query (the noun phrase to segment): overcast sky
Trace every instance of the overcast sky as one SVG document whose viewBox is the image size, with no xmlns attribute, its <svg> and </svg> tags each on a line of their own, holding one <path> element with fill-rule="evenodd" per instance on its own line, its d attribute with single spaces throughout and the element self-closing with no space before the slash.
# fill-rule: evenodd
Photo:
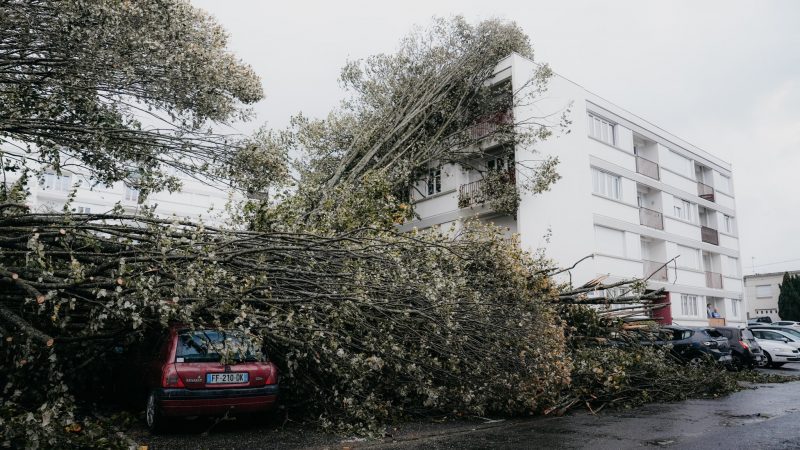
<svg viewBox="0 0 800 450">
<path fill-rule="evenodd" d="M 427 25 L 431 17 L 461 14 L 473 22 L 494 16 L 515 21 L 530 35 L 538 61 L 549 63 L 555 71 L 603 97 L 733 164 L 744 274 L 752 273 L 753 258 L 756 273 L 800 269 L 800 1 L 695 1 L 588 0 L 512 1 L 495 0 L 421 1 L 319 1 L 193 0 L 194 4 L 212 13 L 230 33 L 230 48 L 253 67 L 262 79 L 267 98 L 256 107 L 258 123 L 266 122 L 273 127 L 286 127 L 289 117 L 299 111 L 311 116 L 323 116 L 343 97 L 337 79 L 344 61 L 395 50 L 398 40 L 416 24 Z"/>
</svg>

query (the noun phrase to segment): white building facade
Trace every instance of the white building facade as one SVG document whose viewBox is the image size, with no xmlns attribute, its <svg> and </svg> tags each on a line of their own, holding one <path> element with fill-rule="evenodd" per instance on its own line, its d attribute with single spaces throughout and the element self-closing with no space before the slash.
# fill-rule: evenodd
<svg viewBox="0 0 800 450">
<path fill-rule="evenodd" d="M 490 154 L 494 145 L 498 154 L 467 164 L 432 167 L 427 180 L 422 180 L 410 195 L 419 218 L 405 225 L 404 229 L 438 226 L 457 226 L 468 218 L 476 217 L 508 228 L 509 232 L 518 234 L 524 250 L 546 249 L 546 254 L 564 268 L 592 254 L 569 272 L 572 281 L 579 285 L 598 276 L 609 276 L 605 282 L 650 276 L 648 289 L 666 288 L 672 308 L 661 321 L 690 326 L 709 325 L 708 310 L 715 311 L 729 325 L 744 325 L 746 320 L 731 165 L 557 75 L 552 77 L 545 97 L 535 103 L 515 102 L 512 111 L 514 123 L 545 116 L 569 106 L 570 132 L 534 145 L 536 150 L 521 144 L 510 147 L 487 136 L 480 145 Z M 560 179 L 549 192 L 535 195 L 520 189 L 521 200 L 516 215 L 496 213 L 485 199 L 476 195 L 487 172 L 512 166 L 513 180 L 518 186 L 525 176 L 523 170 L 545 155 L 558 156 Z M 511 82 L 512 91 L 522 96 L 536 64 L 515 53 L 498 63 L 493 83 Z"/>
<path fill-rule="evenodd" d="M 29 193 L 25 202 L 32 212 L 62 212 L 69 199 L 71 192 L 75 191 L 74 199 L 69 203 L 68 210 L 78 213 L 92 213 L 96 214 L 109 212 L 118 204 L 125 213 L 133 214 L 145 207 L 155 207 L 156 214 L 160 217 L 202 221 L 208 224 L 217 225 L 222 224 L 227 216 L 226 207 L 234 194 L 226 190 L 176 172 L 171 173 L 180 180 L 182 188 L 177 192 L 152 192 L 146 198 L 135 188 L 120 182 L 108 186 L 101 184 L 93 184 L 83 171 L 70 167 L 59 172 L 45 169 L 40 180 L 32 176 L 28 181 L 26 187 Z M 15 184 L 19 178 L 19 173 L 5 172 L 4 183 L 9 188 Z"/>
<path fill-rule="evenodd" d="M 779 315 L 778 303 L 780 292 L 780 288 L 785 272 L 776 272 L 772 273 L 758 274 L 744 276 L 744 293 L 747 306 L 747 312 L 748 318 L 755 318 L 768 316 L 774 321 L 782 320 Z M 789 271 L 789 275 L 799 275 L 800 271 Z"/>
</svg>

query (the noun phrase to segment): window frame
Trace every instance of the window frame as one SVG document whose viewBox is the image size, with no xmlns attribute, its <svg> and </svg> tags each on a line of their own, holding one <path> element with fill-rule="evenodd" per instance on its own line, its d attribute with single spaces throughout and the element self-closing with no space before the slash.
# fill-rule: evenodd
<svg viewBox="0 0 800 450">
<path fill-rule="evenodd" d="M 623 196 L 622 187 L 622 177 L 619 175 L 593 167 L 592 168 L 592 192 L 603 197 L 621 201 Z"/>
<path fill-rule="evenodd" d="M 694 204 L 688 200 L 678 197 L 673 197 L 673 217 L 692 223 L 696 223 L 695 218 L 696 214 L 694 212 Z M 681 211 L 686 211 L 686 218 L 678 212 Z M 682 203 L 679 208 L 678 202 Z"/>
<path fill-rule="evenodd" d="M 59 174 L 54 171 L 45 171 L 43 178 L 42 189 L 57 192 L 70 192 L 72 185 L 72 173 L 63 173 Z"/>
<path fill-rule="evenodd" d="M 681 294 L 681 315 L 685 317 L 699 317 L 699 300 L 698 296 L 690 294 Z"/>
<path fill-rule="evenodd" d="M 755 297 L 758 298 L 771 298 L 774 296 L 773 289 L 771 284 L 767 284 L 765 285 L 756 285 L 755 288 Z M 769 290 L 769 294 L 767 295 L 760 295 L 759 292 L 759 288 L 768 288 Z"/>
<path fill-rule="evenodd" d="M 612 146 L 616 146 L 616 126 L 617 124 L 611 121 L 589 111 L 587 114 L 588 122 L 587 120 L 588 135 L 593 138 Z M 603 136 L 604 130 L 606 137 Z"/>
<path fill-rule="evenodd" d="M 438 194 L 442 192 L 441 171 L 442 171 L 441 167 L 437 167 L 433 168 L 429 168 L 427 177 L 426 182 L 426 188 L 427 196 L 430 196 Z"/>
<path fill-rule="evenodd" d="M 594 248 L 601 254 L 608 255 L 613 257 L 628 258 L 626 236 L 625 231 L 600 225 L 594 224 Z M 608 242 L 608 240 L 598 238 L 598 229 L 601 229 L 611 231 L 621 236 L 621 249 L 617 249 L 617 253 L 607 251 L 610 247 L 599 248 L 600 242 Z"/>
<path fill-rule="evenodd" d="M 724 228 L 726 233 L 733 234 L 735 233 L 735 228 L 734 224 L 733 217 L 726 214 L 723 214 L 723 222 Z"/>
<path fill-rule="evenodd" d="M 141 192 L 139 188 L 133 187 L 126 183 L 124 186 L 125 188 L 124 197 L 125 201 L 135 202 L 138 203 L 139 201 Z M 135 195 L 131 194 L 135 192 Z"/>
<path fill-rule="evenodd" d="M 679 257 L 676 261 L 676 266 L 680 268 L 698 270 L 702 270 L 702 257 L 699 249 L 682 245 L 677 243 L 677 247 L 678 255 L 682 256 L 684 253 L 683 249 L 690 251 L 694 254 L 693 261 L 697 263 L 694 265 L 685 264 L 684 262 L 688 260 L 688 258 L 683 260 Z"/>
</svg>

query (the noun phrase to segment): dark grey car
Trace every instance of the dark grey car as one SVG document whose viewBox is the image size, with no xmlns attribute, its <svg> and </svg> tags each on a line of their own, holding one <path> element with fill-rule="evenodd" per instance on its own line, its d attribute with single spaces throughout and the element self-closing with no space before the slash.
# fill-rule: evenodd
<svg viewBox="0 0 800 450">
<path fill-rule="evenodd" d="M 694 327 L 668 326 L 663 328 L 668 334 L 668 339 L 657 342 L 658 345 L 671 345 L 673 354 L 689 364 L 697 365 L 710 359 L 723 364 L 730 364 L 732 360 L 730 345 L 727 338 L 713 327 Z"/>
</svg>

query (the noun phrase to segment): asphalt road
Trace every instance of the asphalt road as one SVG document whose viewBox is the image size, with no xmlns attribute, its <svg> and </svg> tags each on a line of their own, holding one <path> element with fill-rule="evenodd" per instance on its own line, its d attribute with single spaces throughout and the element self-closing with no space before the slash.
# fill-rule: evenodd
<svg viewBox="0 0 800 450">
<path fill-rule="evenodd" d="M 603 412 L 597 415 L 578 413 L 558 418 L 538 418 L 503 421 L 481 421 L 434 423 L 410 423 L 389 431 L 394 435 L 379 441 L 350 440 L 308 431 L 290 424 L 282 429 L 273 425 L 226 422 L 214 425 L 206 421 L 185 422 L 175 433 L 162 436 L 151 436 L 142 428 L 131 433 L 136 440 L 152 449 L 324 448 L 451 449 L 478 449 L 485 448 L 622 449 L 648 447 L 663 447 L 679 449 L 794 449 L 800 447 L 800 381 L 780 384 L 759 385 L 717 400 L 696 400 L 667 404 L 654 404 L 631 410 Z M 800 364 L 787 364 L 784 368 L 768 372 L 800 376 Z"/>
</svg>

